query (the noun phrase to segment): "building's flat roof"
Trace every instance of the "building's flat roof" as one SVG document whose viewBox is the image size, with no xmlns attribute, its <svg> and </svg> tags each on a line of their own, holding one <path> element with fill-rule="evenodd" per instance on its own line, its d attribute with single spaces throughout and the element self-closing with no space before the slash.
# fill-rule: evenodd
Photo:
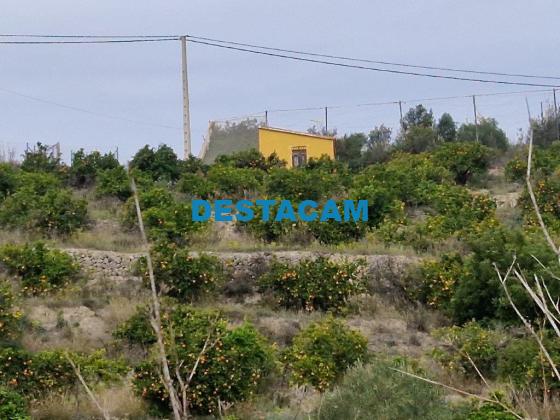
<svg viewBox="0 0 560 420">
<path fill-rule="evenodd" d="M 318 135 L 313 134 L 305 132 L 300 132 L 291 130 L 269 127 L 259 127 L 259 130 L 264 130 L 278 132 L 282 133 L 298 135 L 303 136 L 312 137 L 312 138 L 325 140 L 334 141 L 335 139 L 334 137 Z"/>
</svg>

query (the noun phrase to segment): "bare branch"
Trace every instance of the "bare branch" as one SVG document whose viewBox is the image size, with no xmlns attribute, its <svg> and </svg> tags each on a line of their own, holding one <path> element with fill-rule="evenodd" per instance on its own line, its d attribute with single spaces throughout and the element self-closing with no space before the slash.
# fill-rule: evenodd
<svg viewBox="0 0 560 420">
<path fill-rule="evenodd" d="M 499 270 L 495 264 L 494 265 L 498 276 L 505 292 L 507 298 L 510 304 L 526 328 L 533 336 L 539 345 L 556 376 L 556 378 L 560 378 L 560 375 L 554 362 L 551 357 L 546 348 L 532 326 L 527 320 L 521 313 L 513 301 L 508 289 L 506 285 L 506 282 L 513 266 L 513 262 L 505 276 L 502 276 Z"/>
<path fill-rule="evenodd" d="M 464 354 L 468 359 L 470 363 L 473 367 L 477 373 L 480 378 L 483 382 L 487 388 L 490 388 L 489 384 L 476 365 L 472 359 L 467 352 L 463 352 Z"/>
<path fill-rule="evenodd" d="M 156 335 L 157 343 L 159 351 L 159 356 L 163 377 L 163 383 L 168 393 L 175 420 L 181 420 L 183 415 L 176 391 L 170 374 L 168 361 L 165 347 L 163 330 L 161 321 L 160 304 L 156 286 L 148 240 L 145 232 L 136 185 L 133 176 L 130 177 L 131 189 L 133 194 L 139 226 L 146 256 L 152 296 L 150 316 L 150 323 Z"/>
<path fill-rule="evenodd" d="M 481 401 L 495 404 L 499 405 L 511 414 L 517 418 L 523 420 L 523 418 L 506 405 L 497 399 L 493 399 L 484 397 L 480 395 L 474 394 L 437 381 L 431 380 L 415 374 L 394 368 L 390 368 L 393 370 L 402 374 L 421 380 L 425 382 L 445 388 L 451 390 L 460 394 L 472 397 L 477 399 Z"/>
<path fill-rule="evenodd" d="M 80 382 L 84 388 L 87 394 L 90 399 L 98 409 L 101 414 L 105 420 L 110 420 L 110 417 L 105 409 L 101 405 L 98 401 L 81 374 L 80 369 L 74 362 L 67 353 L 64 353 L 65 358 L 68 360 Z"/>
<path fill-rule="evenodd" d="M 556 245 L 553 240 L 545 224 L 540 211 L 533 189 L 531 181 L 532 151 L 533 153 L 533 129 L 532 127 L 528 102 L 527 106 L 529 114 L 529 136 L 528 155 L 527 162 L 526 183 L 529 195 L 540 226 L 543 233 L 550 247 L 554 252 L 560 260 L 560 249 Z"/>
</svg>

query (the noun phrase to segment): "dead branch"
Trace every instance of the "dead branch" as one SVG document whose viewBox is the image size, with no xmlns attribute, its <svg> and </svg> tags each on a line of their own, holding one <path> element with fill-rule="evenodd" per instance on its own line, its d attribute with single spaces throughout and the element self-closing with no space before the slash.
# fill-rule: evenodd
<svg viewBox="0 0 560 420">
<path fill-rule="evenodd" d="M 80 382 L 84 388 L 88 396 L 97 408 L 105 420 L 110 420 L 110 417 L 105 409 L 101 405 L 87 384 L 85 380 L 81 374 L 79 366 L 76 365 L 67 353 L 64 353 L 65 358 L 68 360 Z"/>
<path fill-rule="evenodd" d="M 182 420 L 183 414 L 176 390 L 173 384 L 169 369 L 169 365 L 165 347 L 163 330 L 161 320 L 160 304 L 156 286 L 151 257 L 149 243 L 145 232 L 139 200 L 136 186 L 133 176 L 130 177 L 131 189 L 133 194 L 140 231 L 146 256 L 151 289 L 152 301 L 150 307 L 150 323 L 156 335 L 160 362 L 163 375 L 163 383 L 168 393 L 175 420 Z"/>
<path fill-rule="evenodd" d="M 523 418 L 506 405 L 497 399 L 493 399 L 474 394 L 437 381 L 428 379 L 418 375 L 395 368 L 390 368 L 393 370 L 402 374 L 421 380 L 425 382 L 445 388 L 451 390 L 460 394 L 472 397 L 484 402 L 495 404 L 499 405 L 511 414 L 517 418 L 523 420 Z"/>
<path fill-rule="evenodd" d="M 513 301 L 506 284 L 508 278 L 512 270 L 515 263 L 515 258 L 514 261 L 504 276 L 502 276 L 499 270 L 495 264 L 494 265 L 496 271 L 507 298 L 510 305 L 514 310 L 526 328 L 536 340 L 538 344 L 554 372 L 556 378 L 560 378 L 560 375 L 555 364 L 546 348 L 531 324 L 529 322 L 521 313 Z"/>
<path fill-rule="evenodd" d="M 529 115 L 529 134 L 528 155 L 527 162 L 526 183 L 529 195 L 539 223 L 541 229 L 550 247 L 558 257 L 560 262 L 560 249 L 556 245 L 553 240 L 545 224 L 540 211 L 533 189 L 531 181 L 532 151 L 533 153 L 533 130 L 530 115 L 528 103 L 527 102 L 527 107 Z"/>
</svg>

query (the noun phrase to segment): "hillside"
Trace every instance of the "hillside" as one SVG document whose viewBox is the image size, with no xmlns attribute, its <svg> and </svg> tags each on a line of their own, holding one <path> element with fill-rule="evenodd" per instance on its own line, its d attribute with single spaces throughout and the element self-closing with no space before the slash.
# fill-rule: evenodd
<svg viewBox="0 0 560 420">
<path fill-rule="evenodd" d="M 167 146 L 140 149 L 127 172 L 111 154 L 77 152 L 70 167 L 39 150 L 29 151 L 21 164 L 0 164 L 0 366 L 0 398 L 11 401 L 35 419 L 99 418 L 100 407 L 114 418 L 154 419 L 171 417 L 173 395 L 184 395 L 183 409 L 195 418 L 221 417 L 235 419 L 309 419 L 370 418 L 360 413 L 378 413 L 378 418 L 509 419 L 526 410 L 534 417 L 554 418 L 559 407 L 553 399 L 547 407 L 515 397 L 531 390 L 555 395 L 557 382 L 530 331 L 525 331 L 513 305 L 537 328 L 555 361 L 558 341 L 553 328 L 547 328 L 521 279 L 537 277 L 548 307 L 559 296 L 557 255 L 539 228 L 523 178 L 526 172 L 527 148 L 510 146 L 504 151 L 472 141 L 442 141 L 418 154 L 394 143 L 375 164 L 365 147 L 354 157 L 310 160 L 304 168 L 290 169 L 251 150 L 232 154 L 209 166 L 194 158 L 181 162 Z M 322 207 L 328 198 L 368 200 L 367 221 L 263 221 L 258 212 L 252 221 L 195 223 L 191 213 L 191 199 L 256 199 L 260 197 L 297 201 L 316 200 Z M 535 149 L 535 196 L 552 241 L 558 240 L 558 141 Z M 137 198 L 149 247 L 138 232 Z M 499 280 L 512 271 L 512 260 L 518 263 L 515 279 Z M 503 401 L 493 397 L 492 390 L 508 388 Z M 163 375 L 162 365 L 169 367 L 171 387 Z M 88 395 L 79 374 L 92 392 Z"/>
</svg>

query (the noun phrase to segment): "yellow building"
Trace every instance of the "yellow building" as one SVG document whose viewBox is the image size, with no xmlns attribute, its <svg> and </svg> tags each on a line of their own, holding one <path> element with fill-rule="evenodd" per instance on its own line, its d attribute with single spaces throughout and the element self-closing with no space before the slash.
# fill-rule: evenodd
<svg viewBox="0 0 560 420">
<path fill-rule="evenodd" d="M 260 152 L 266 157 L 270 156 L 272 153 L 276 153 L 280 159 L 285 160 L 289 168 L 301 166 L 305 164 L 310 158 L 320 158 L 323 154 L 334 160 L 334 138 L 299 132 L 267 127 L 260 127 L 258 143 Z"/>
</svg>

